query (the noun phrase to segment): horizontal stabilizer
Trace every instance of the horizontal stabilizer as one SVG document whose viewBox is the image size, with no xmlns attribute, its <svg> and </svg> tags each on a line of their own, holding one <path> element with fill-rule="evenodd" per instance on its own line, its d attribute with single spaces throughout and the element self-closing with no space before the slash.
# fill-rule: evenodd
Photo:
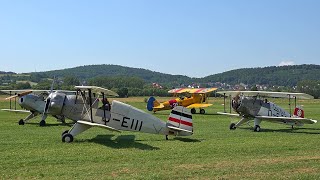
<svg viewBox="0 0 320 180">
<path fill-rule="evenodd" d="M 199 104 L 193 104 L 186 107 L 188 108 L 204 108 L 214 105 L 212 104 L 201 104 L 197 103 Z"/>
<path fill-rule="evenodd" d="M 177 127 L 171 126 L 167 126 L 168 128 L 174 131 L 176 131 L 180 132 L 181 131 L 193 134 L 193 132 L 188 130 L 179 128 Z"/>
<path fill-rule="evenodd" d="M 238 114 L 227 113 L 221 112 L 217 112 L 217 114 L 230 116 L 239 117 L 241 116 Z"/>
<path fill-rule="evenodd" d="M 6 109 L 2 109 L 0 110 L 10 112 L 23 113 L 30 113 L 30 111 L 26 110 L 20 110 Z"/>
<path fill-rule="evenodd" d="M 105 128 L 111 131 L 122 132 L 118 130 L 109 126 L 103 125 L 104 124 L 93 123 L 86 121 L 77 121 L 77 123 L 82 124 L 89 125 L 90 126 L 94 126 L 98 127 Z"/>
</svg>

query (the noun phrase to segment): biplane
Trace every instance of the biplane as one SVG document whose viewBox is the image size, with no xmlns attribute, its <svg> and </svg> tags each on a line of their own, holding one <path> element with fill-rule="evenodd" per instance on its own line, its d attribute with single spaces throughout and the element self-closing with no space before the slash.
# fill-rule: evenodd
<svg viewBox="0 0 320 180">
<path fill-rule="evenodd" d="M 47 112 L 47 108 L 49 107 L 51 97 L 61 94 L 68 96 L 69 97 L 65 99 L 72 99 L 72 94 L 75 94 L 75 91 L 57 90 L 56 91 L 50 90 L 0 90 L 3 92 L 9 95 L 6 99 L 9 100 L 9 109 L 1 109 L 2 111 L 6 111 L 20 113 L 29 113 L 29 114 L 26 118 L 22 119 L 19 120 L 19 125 L 23 125 L 28 121 L 38 116 L 38 115 L 42 114 L 43 116 L 42 120 L 40 122 L 40 126 L 45 126 L 46 122 L 45 123 L 46 114 L 49 114 L 48 113 L 54 117 L 58 120 L 62 122 L 65 122 L 65 118 L 61 113 L 51 112 Z M 17 107 L 17 104 L 20 105 L 21 109 Z M 52 102 L 53 105 L 56 102 Z"/>
<path fill-rule="evenodd" d="M 213 105 L 207 102 L 208 94 L 218 89 L 216 88 L 176 88 L 178 89 L 173 89 L 168 91 L 168 93 L 174 94 L 174 96 L 180 95 L 187 94 L 187 96 L 181 96 L 177 98 L 168 101 L 162 102 L 158 102 L 154 97 L 150 97 L 147 102 L 147 110 L 155 112 L 163 110 L 168 110 L 172 109 L 177 106 L 182 106 L 191 109 L 191 113 L 194 114 L 196 113 L 196 108 L 200 108 L 200 114 L 205 114 L 205 110 L 202 108 L 205 108 L 210 106 Z"/>
<path fill-rule="evenodd" d="M 230 123 L 230 130 L 234 130 L 238 127 L 251 120 L 255 121 L 254 122 L 254 131 L 258 133 L 261 129 L 260 124 L 262 120 L 265 121 L 282 124 L 289 125 L 293 128 L 296 126 L 302 126 L 305 124 L 313 124 L 318 121 L 312 119 L 308 119 L 304 117 L 304 110 L 299 106 L 297 106 L 297 99 L 313 99 L 313 96 L 307 94 L 301 93 L 279 92 L 257 91 L 221 91 L 216 93 L 224 95 L 224 112 L 217 112 L 220 114 L 230 116 L 238 117 L 241 119 L 236 123 Z M 267 100 L 268 97 L 277 98 L 288 98 L 289 111 L 287 111 L 276 104 Z M 226 97 L 230 97 L 230 113 L 226 113 Z M 294 99 L 294 110 L 292 115 L 291 108 L 292 99 Z M 237 114 L 231 113 L 232 108 Z"/>
<path fill-rule="evenodd" d="M 165 135 L 168 140 L 168 135 L 181 136 L 188 136 L 193 134 L 192 116 L 188 109 L 178 106 L 173 109 L 170 114 L 167 123 L 156 117 L 132 106 L 115 100 L 113 100 L 109 108 L 105 108 L 104 106 L 98 107 L 97 105 L 98 99 L 91 99 L 95 96 L 102 95 L 103 100 L 106 94 L 109 94 L 110 91 L 103 88 L 92 86 L 76 86 L 77 96 L 78 101 L 75 103 L 81 104 L 85 104 L 84 109 L 80 112 L 73 112 L 80 115 L 80 116 L 70 130 L 63 132 L 62 137 L 62 142 L 72 142 L 75 136 L 87 130 L 92 127 L 99 127 L 114 131 L 120 132 L 121 130 Z"/>
</svg>

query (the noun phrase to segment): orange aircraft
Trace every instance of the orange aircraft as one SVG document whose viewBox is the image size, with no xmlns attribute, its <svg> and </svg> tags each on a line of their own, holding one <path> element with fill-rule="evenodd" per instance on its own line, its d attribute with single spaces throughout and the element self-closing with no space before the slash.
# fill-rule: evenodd
<svg viewBox="0 0 320 180">
<path fill-rule="evenodd" d="M 182 106 L 187 108 L 191 108 L 191 113 L 193 114 L 197 113 L 195 108 L 199 108 L 200 110 L 200 114 L 204 114 L 205 112 L 206 111 L 202 108 L 208 107 L 212 105 L 207 102 L 208 93 L 215 91 L 218 88 L 176 88 L 178 89 L 173 89 L 167 92 L 173 94 L 177 96 L 179 94 L 188 94 L 191 96 L 187 97 L 178 97 L 178 98 L 163 102 L 158 102 L 154 97 L 150 97 L 148 100 L 147 105 L 147 109 L 148 111 L 152 111 L 154 112 L 164 110 L 168 110 L 172 109 L 177 106 Z"/>
</svg>

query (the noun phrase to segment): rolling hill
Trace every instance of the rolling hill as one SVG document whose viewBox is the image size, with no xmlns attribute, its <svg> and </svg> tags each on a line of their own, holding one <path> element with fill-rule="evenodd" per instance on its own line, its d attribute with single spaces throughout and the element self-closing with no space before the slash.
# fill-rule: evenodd
<svg viewBox="0 0 320 180">
<path fill-rule="evenodd" d="M 252 68 L 245 68 L 228 71 L 222 73 L 211 75 L 201 78 L 192 78 L 182 75 L 171 75 L 140 68 L 135 68 L 116 65 L 109 65 L 105 64 L 103 65 L 92 65 L 82 66 L 66 69 L 42 72 L 30 73 L 34 75 L 37 74 L 43 77 L 51 77 L 56 76 L 60 77 L 67 76 L 74 76 L 80 79 L 86 80 L 92 78 L 102 76 L 123 76 L 138 77 L 148 82 L 154 82 L 166 84 L 181 84 L 223 82 L 232 85 L 242 83 L 250 85 L 259 84 L 285 86 L 295 86 L 300 80 L 320 80 L 320 65 L 308 65 L 276 66 Z"/>
</svg>

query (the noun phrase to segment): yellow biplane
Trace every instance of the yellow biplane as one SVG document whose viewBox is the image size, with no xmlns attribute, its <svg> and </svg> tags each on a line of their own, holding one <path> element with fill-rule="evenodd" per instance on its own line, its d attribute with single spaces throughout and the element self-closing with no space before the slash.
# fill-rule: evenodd
<svg viewBox="0 0 320 180">
<path fill-rule="evenodd" d="M 164 110 L 168 110 L 172 109 L 177 106 L 182 106 L 191 109 L 191 113 L 194 114 L 196 113 L 196 108 L 200 108 L 200 114 L 204 114 L 205 112 L 204 108 L 208 107 L 212 105 L 207 102 L 208 93 L 215 91 L 218 88 L 177 88 L 169 91 L 167 92 L 173 94 L 176 96 L 184 94 L 188 94 L 188 95 L 184 97 L 182 96 L 178 97 L 178 98 L 163 102 L 158 102 L 154 97 L 150 97 L 147 102 L 147 109 L 148 111 L 152 111 L 154 112 Z"/>
</svg>

